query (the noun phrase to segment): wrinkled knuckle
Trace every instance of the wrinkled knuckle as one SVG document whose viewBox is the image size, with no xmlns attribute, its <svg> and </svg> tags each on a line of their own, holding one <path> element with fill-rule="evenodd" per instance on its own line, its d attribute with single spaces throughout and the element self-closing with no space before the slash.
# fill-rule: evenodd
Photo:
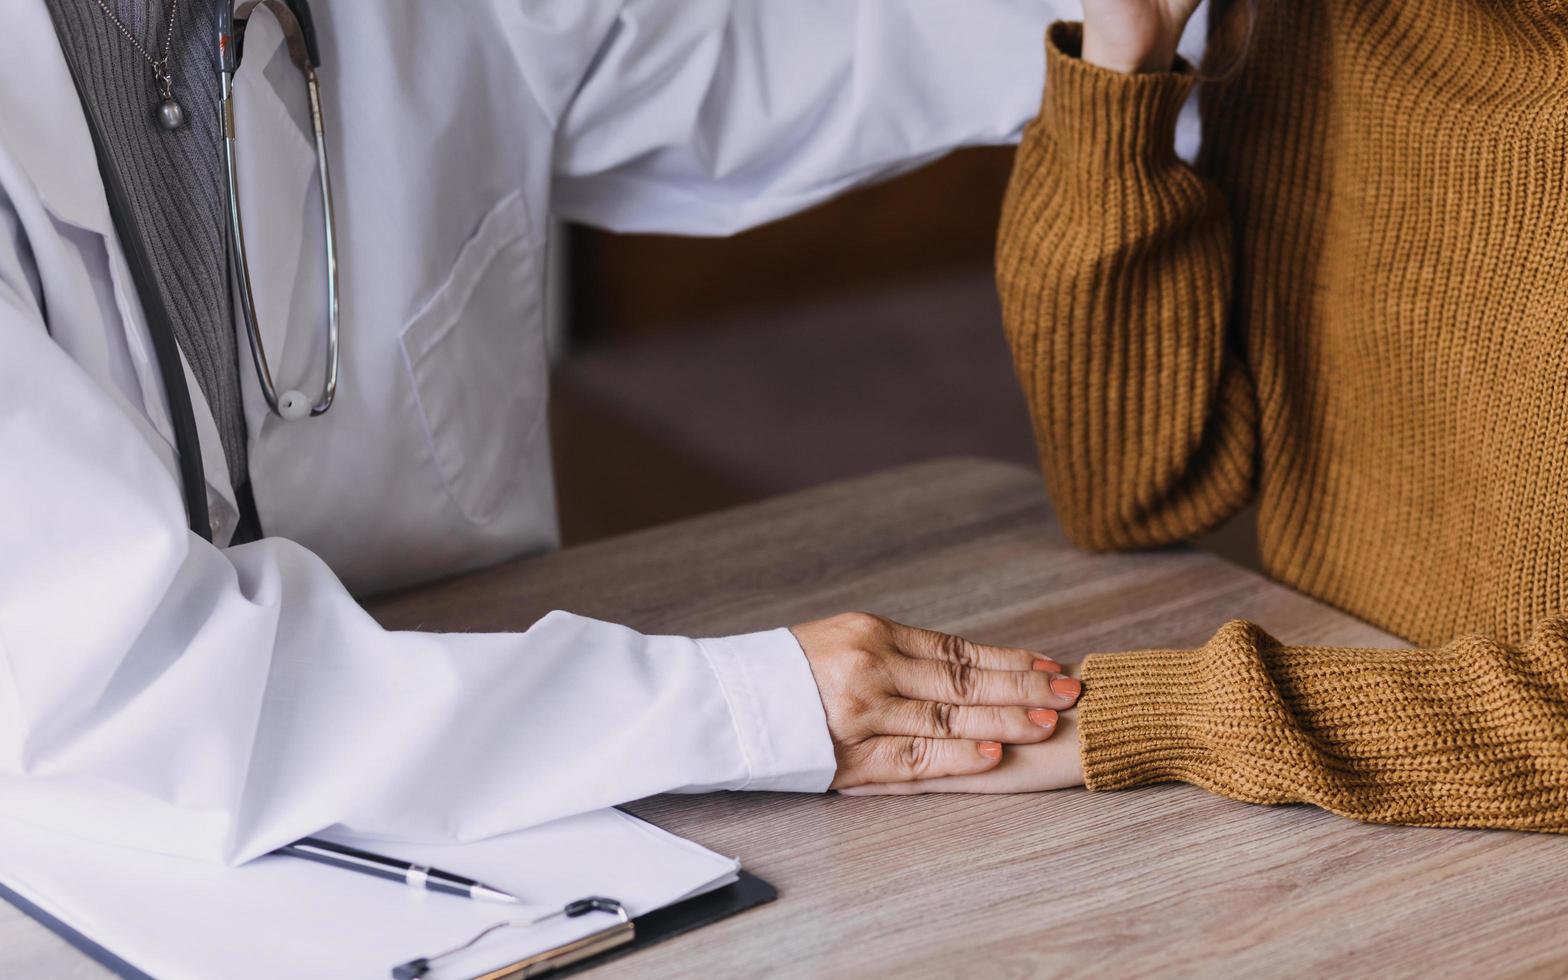
<svg viewBox="0 0 1568 980">
<path fill-rule="evenodd" d="M 896 763 L 900 771 L 912 778 L 917 778 L 927 775 L 932 764 L 932 743 L 927 740 L 918 738 L 904 739 L 897 750 L 898 758 Z"/>
<path fill-rule="evenodd" d="M 949 738 L 955 736 L 956 720 L 956 706 L 940 702 L 930 702 L 928 709 L 928 727 L 934 737 Z"/>
<path fill-rule="evenodd" d="M 978 652 L 974 645 L 960 637 L 949 634 L 939 634 L 938 645 L 938 653 L 941 658 L 952 663 L 967 667 L 974 667 L 978 665 Z"/>
<path fill-rule="evenodd" d="M 950 689 L 955 700 L 967 703 L 974 699 L 979 688 L 980 674 L 976 668 L 964 664 L 947 662 L 946 667 Z"/>
</svg>

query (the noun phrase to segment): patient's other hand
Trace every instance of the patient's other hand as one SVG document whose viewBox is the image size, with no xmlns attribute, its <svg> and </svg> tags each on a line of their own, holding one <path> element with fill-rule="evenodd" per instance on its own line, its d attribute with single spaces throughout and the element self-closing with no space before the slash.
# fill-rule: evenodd
<svg viewBox="0 0 1568 980">
<path fill-rule="evenodd" d="M 1076 679 L 1063 676 L 1059 665 L 1032 651 L 975 644 L 957 637 L 902 625 L 866 613 L 850 613 L 793 627 L 819 689 L 838 763 L 834 789 L 874 782 L 904 782 L 986 772 L 1003 758 L 1002 742 L 1025 744 L 1049 739 L 1058 724 L 1057 711 L 1073 706 L 1081 688 Z"/>
<path fill-rule="evenodd" d="M 1179 41 L 1188 21 L 1198 5 L 1199 0 L 1084 0 L 1082 59 L 1097 66 L 1124 73 L 1169 71 L 1173 65 Z"/>
<path fill-rule="evenodd" d="M 972 774 L 888 784 L 871 784 L 840 789 L 844 795 L 905 795 L 921 793 L 1016 793 L 1042 791 L 1079 786 L 1083 783 L 1075 716 L 1063 715 L 1054 738 L 1045 743 L 1007 747 L 1001 763 L 988 771 Z"/>
</svg>

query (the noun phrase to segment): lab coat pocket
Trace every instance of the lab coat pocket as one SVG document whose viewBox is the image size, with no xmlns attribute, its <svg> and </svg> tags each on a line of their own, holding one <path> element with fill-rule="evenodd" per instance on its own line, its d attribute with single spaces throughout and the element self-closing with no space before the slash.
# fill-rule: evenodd
<svg viewBox="0 0 1568 980">
<path fill-rule="evenodd" d="M 513 191 L 491 209 L 461 249 L 448 276 L 406 324 L 402 333 L 402 348 L 431 457 L 458 509 L 468 521 L 480 525 L 490 520 L 518 481 L 522 464 L 541 427 L 547 383 L 537 258 L 521 194 Z"/>
</svg>

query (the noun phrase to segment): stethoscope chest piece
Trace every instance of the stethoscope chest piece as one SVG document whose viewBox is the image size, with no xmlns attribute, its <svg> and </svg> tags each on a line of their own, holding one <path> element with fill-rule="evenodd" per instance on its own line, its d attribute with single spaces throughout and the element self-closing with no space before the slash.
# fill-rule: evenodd
<svg viewBox="0 0 1568 980">
<path fill-rule="evenodd" d="M 278 399 L 277 412 L 280 417 L 287 421 L 296 421 L 310 417 L 312 413 L 312 404 L 309 398 L 302 392 L 295 388 L 282 392 Z"/>
</svg>

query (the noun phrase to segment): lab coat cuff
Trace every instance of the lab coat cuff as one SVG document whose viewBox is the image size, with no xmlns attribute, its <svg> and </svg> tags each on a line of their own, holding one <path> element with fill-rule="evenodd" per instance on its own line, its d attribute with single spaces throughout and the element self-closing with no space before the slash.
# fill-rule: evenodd
<svg viewBox="0 0 1568 980">
<path fill-rule="evenodd" d="M 789 629 L 712 639 L 697 641 L 717 674 L 729 704 L 734 726 L 748 769 L 748 779 L 740 789 L 805 792 L 825 792 L 836 771 L 836 759 L 818 689 L 802 649 Z"/>
</svg>

